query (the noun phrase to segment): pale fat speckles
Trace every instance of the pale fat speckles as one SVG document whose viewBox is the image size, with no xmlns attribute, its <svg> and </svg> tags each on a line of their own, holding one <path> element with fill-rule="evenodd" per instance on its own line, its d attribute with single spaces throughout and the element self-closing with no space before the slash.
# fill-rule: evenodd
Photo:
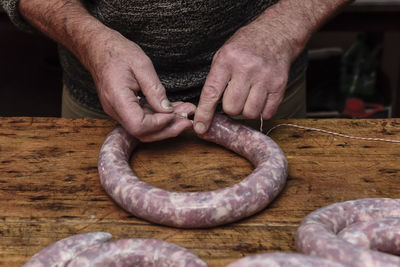
<svg viewBox="0 0 400 267">
<path fill-rule="evenodd" d="M 194 194 L 177 193 L 167 192 L 165 201 L 156 203 L 159 205 L 165 205 L 165 208 L 161 207 L 148 208 L 151 203 L 146 201 L 145 207 L 141 206 L 130 207 L 129 198 L 137 198 L 141 197 L 116 190 L 110 195 L 115 201 L 132 213 L 154 222 L 179 227 L 208 227 L 234 221 L 250 215 L 266 206 L 282 189 L 285 183 L 287 174 L 287 161 L 279 147 L 269 138 L 253 130 L 233 122 L 221 115 L 216 115 L 208 135 L 204 136 L 205 139 L 222 145 L 242 155 L 249 157 L 263 168 L 272 170 L 269 177 L 261 177 L 259 173 L 252 173 L 256 182 L 256 190 L 244 190 L 250 186 L 251 179 L 246 178 L 238 184 L 230 188 Z M 101 152 L 99 162 L 109 160 L 109 156 L 123 155 L 115 151 L 131 151 L 134 147 L 123 147 L 124 145 L 135 146 L 137 141 L 127 135 L 121 128 L 117 128 L 106 140 Z M 99 168 L 103 172 L 100 176 L 103 186 L 112 187 L 119 183 L 121 168 L 109 167 L 114 170 L 107 172 L 107 163 L 105 169 Z M 231 205 L 234 201 L 241 204 L 230 210 L 230 216 L 220 216 L 215 213 L 216 207 L 226 207 L 227 203 Z M 137 189 L 128 192 L 150 195 L 141 190 L 142 184 L 127 185 Z M 129 176 L 124 180 L 139 180 L 131 171 L 123 170 L 123 175 Z M 114 162 L 129 168 L 126 158 L 117 158 Z M 145 214 L 147 210 L 158 210 L 161 214 Z M 231 190 L 240 190 L 244 195 L 236 195 Z M 196 214 L 197 221 L 193 221 L 189 216 Z M 257 190 L 258 186 L 264 186 L 265 190 Z M 258 193 L 260 196 L 252 196 L 250 192 Z M 245 209 L 241 208 L 243 204 L 251 208 Z M 220 222 L 215 220 L 215 218 L 225 218 Z M 131 140 L 127 142 L 117 141 L 120 140 Z M 268 178 L 268 184 L 263 180 Z M 260 151 L 260 147 L 267 148 Z M 109 183 L 102 181 L 109 179 Z M 113 145 L 111 149 L 107 146 Z M 185 218 L 178 218 L 180 216 Z"/>
<path fill-rule="evenodd" d="M 24 264 L 24 267 L 50 266 L 63 266 L 67 263 L 73 258 L 80 253 L 86 249 L 94 247 L 99 245 L 107 240 L 111 239 L 111 234 L 103 232 L 96 232 L 90 233 L 76 235 L 62 239 L 36 253 L 29 261 Z"/>
<path fill-rule="evenodd" d="M 213 213 L 210 219 L 214 221 L 220 221 L 220 219 L 227 216 L 230 212 L 230 210 L 224 207 L 217 207 Z"/>
<path fill-rule="evenodd" d="M 97 246 L 90 245 L 90 241 L 95 233 L 87 233 L 69 237 L 65 239 L 61 240 L 37 253 L 43 256 L 41 261 L 27 262 L 26 266 L 66 267 L 67 265 L 72 267 L 103 266 L 113 263 L 118 265 L 121 261 L 126 264 L 130 264 L 134 263 L 138 265 L 167 267 L 172 266 L 181 267 L 207 267 L 207 264 L 188 250 L 171 243 L 155 239 L 125 239 L 114 241 L 109 241 L 99 238 Z M 56 259 L 52 259 L 52 248 L 57 248 L 56 254 L 61 255 L 74 255 L 66 261 L 61 261 L 61 258 Z M 81 248 L 78 253 L 71 247 L 67 244 L 77 245 Z M 111 236 L 107 233 L 102 233 L 106 238 Z M 72 238 L 73 242 L 69 242 Z"/>
<path fill-rule="evenodd" d="M 266 267 L 264 266 L 273 267 L 305 267 L 303 266 L 312 267 L 346 267 L 345 265 L 325 259 L 316 257 L 303 255 L 295 253 L 282 253 L 277 252 L 273 253 L 268 253 L 249 256 L 235 261 L 225 267 Z"/>
<path fill-rule="evenodd" d="M 332 258 L 352 266 L 376 266 L 374 267 L 382 266 L 386 267 L 400 265 L 400 259 L 391 255 L 355 246 L 341 239 L 340 235 L 343 234 L 342 230 L 354 226 L 355 228 L 357 223 L 366 224 L 366 230 L 370 231 L 369 224 L 369 220 L 372 224 L 376 224 L 372 220 L 393 216 L 393 213 L 399 217 L 400 209 L 400 199 L 361 199 L 359 200 L 349 201 L 341 203 L 337 203 L 318 210 L 312 213 L 304 219 L 297 231 L 296 236 L 297 246 L 301 252 L 322 257 Z M 372 234 L 369 232 L 368 238 L 373 239 L 375 235 L 373 230 Z M 337 238 L 333 233 L 342 232 Z M 377 225 L 383 225 L 378 222 Z"/>
</svg>

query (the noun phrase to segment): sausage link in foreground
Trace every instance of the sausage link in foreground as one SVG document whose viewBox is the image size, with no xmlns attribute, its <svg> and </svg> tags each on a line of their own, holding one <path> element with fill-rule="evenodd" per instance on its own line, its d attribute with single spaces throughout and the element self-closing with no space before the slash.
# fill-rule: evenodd
<svg viewBox="0 0 400 267">
<path fill-rule="evenodd" d="M 143 266 L 174 267 L 208 267 L 206 263 L 186 249 L 171 243 L 155 239 L 125 239 L 114 241 L 108 241 L 112 235 L 108 233 L 98 232 L 75 235 L 61 240 L 35 254 L 23 267 L 57 267 L 84 267 L 89 266 L 93 267 L 98 266 Z"/>
<path fill-rule="evenodd" d="M 101 184 L 114 201 L 126 210 L 136 216 L 159 224 L 182 228 L 199 228 L 212 227 L 236 221 L 251 215 L 265 208 L 279 193 L 285 185 L 287 174 L 287 161 L 282 151 L 277 144 L 264 134 L 233 121 L 225 116 L 216 114 L 208 132 L 199 137 L 208 141 L 216 143 L 241 155 L 249 160 L 255 167 L 252 173 L 239 183 L 229 187 L 206 192 L 185 192 L 181 193 L 167 191 L 153 186 L 140 180 L 133 172 L 129 163 L 130 156 L 139 141 L 131 136 L 122 128 L 118 127 L 108 135 L 99 154 L 98 167 Z"/>
<path fill-rule="evenodd" d="M 312 255 L 329 259 L 354 267 L 363 267 L 367 266 L 382 267 L 400 266 L 400 258 L 386 253 L 400 255 L 400 199 L 376 198 L 368 198 L 338 203 L 317 210 L 306 217 L 301 224 L 296 233 L 296 244 L 299 251 L 305 254 Z"/>
<path fill-rule="evenodd" d="M 255 255 L 243 258 L 231 263 L 226 267 L 259 267 L 266 266 L 289 267 L 307 266 L 314 267 L 389 267 L 400 266 L 400 258 L 386 253 L 400 255 L 400 199 L 383 199 L 363 199 L 334 204 L 320 209 L 312 213 L 305 218 L 298 229 L 296 235 L 297 246 L 299 251 L 312 256 L 293 253 L 270 253 Z M 126 239 L 114 241 L 108 241 L 112 236 L 108 233 L 99 232 L 76 235 L 63 239 L 35 254 L 23 267 L 40 266 L 46 267 L 61 266 L 114 266 L 117 262 L 119 266 L 168 266 L 207 267 L 206 263 L 186 249 L 170 243 L 155 239 Z"/>
<path fill-rule="evenodd" d="M 23 267 L 39 267 L 65 266 L 71 259 L 75 258 L 78 254 L 87 249 L 92 247 L 97 246 L 111 239 L 111 234 L 104 232 L 94 232 L 92 233 L 80 234 L 76 235 L 60 240 L 36 253 L 30 260 L 23 265 Z"/>
<path fill-rule="evenodd" d="M 293 253 L 267 253 L 263 254 L 259 254 L 243 258 L 229 264 L 225 267 L 263 267 L 267 266 L 282 267 L 305 267 L 303 266 L 312 267 L 347 267 L 345 265 L 325 259 L 316 257 Z"/>
</svg>

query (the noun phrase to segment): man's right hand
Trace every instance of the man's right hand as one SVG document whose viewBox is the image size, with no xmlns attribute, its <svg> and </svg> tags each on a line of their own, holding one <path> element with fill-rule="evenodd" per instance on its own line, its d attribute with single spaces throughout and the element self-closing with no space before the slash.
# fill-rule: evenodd
<svg viewBox="0 0 400 267">
<path fill-rule="evenodd" d="M 107 31 L 106 36 L 100 36 L 96 43 L 92 47 L 87 59 L 89 69 L 94 79 L 101 103 L 105 112 L 122 124 L 127 131 L 142 141 L 154 141 L 169 138 L 177 135 L 187 128 L 192 127 L 192 122 L 176 113 L 192 114 L 195 109 L 195 105 L 188 103 L 181 103 L 171 104 L 167 98 L 165 90 L 158 77 L 151 61 L 139 46 L 124 37 L 115 31 Z M 145 97 L 148 105 L 146 112 L 137 97 L 140 90 Z M 147 112 L 150 108 L 153 112 Z"/>
<path fill-rule="evenodd" d="M 79 0 L 19 0 L 19 6 L 20 12 L 25 19 L 41 31 L 70 50 L 91 73 L 96 85 L 101 103 L 105 112 L 120 123 L 128 132 L 142 141 L 150 142 L 175 136 L 187 128 L 192 127 L 192 122 L 176 113 L 192 114 L 196 107 L 189 103 L 179 103 L 171 104 L 168 100 L 164 89 L 156 73 L 151 61 L 139 46 L 127 39 L 117 32 L 107 27 L 90 15 Z M 149 108 L 142 108 L 136 96 L 140 90 L 146 98 Z"/>
</svg>

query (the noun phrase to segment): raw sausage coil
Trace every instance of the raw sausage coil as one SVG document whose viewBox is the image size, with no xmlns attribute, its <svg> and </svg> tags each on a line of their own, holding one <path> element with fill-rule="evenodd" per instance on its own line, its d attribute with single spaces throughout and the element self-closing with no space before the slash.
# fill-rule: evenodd
<svg viewBox="0 0 400 267">
<path fill-rule="evenodd" d="M 266 253 L 264 254 L 259 254 L 251 256 L 245 257 L 229 264 L 225 267 L 263 267 L 267 266 L 282 267 L 305 267 L 303 266 L 312 267 L 346 267 L 345 265 L 325 259 L 316 257 L 293 253 Z"/>
<path fill-rule="evenodd" d="M 386 198 L 376 199 L 369 198 L 337 203 L 317 210 L 306 217 L 301 224 L 296 233 L 296 240 L 298 251 L 307 255 L 291 253 L 270 253 L 255 255 L 243 258 L 231 263 L 226 267 L 254 267 L 269 266 L 292 267 L 301 266 L 320 267 L 324 266 L 329 267 L 339 266 L 354 267 L 389 267 L 400 266 L 400 258 L 393 255 L 400 255 L 400 199 L 390 199 Z"/>
<path fill-rule="evenodd" d="M 114 241 L 108 241 L 112 236 L 108 233 L 99 232 L 95 233 L 89 233 L 72 236 L 58 241 L 34 255 L 23 267 L 84 267 L 89 266 L 93 267 L 114 266 L 143 266 L 174 267 L 208 267 L 206 263 L 186 249 L 171 243 L 155 239 L 125 239 Z"/>
<path fill-rule="evenodd" d="M 400 199 L 363 199 L 334 204 L 320 209 L 312 213 L 305 218 L 298 229 L 296 234 L 297 250 L 310 256 L 293 253 L 270 253 L 255 255 L 243 258 L 231 263 L 226 267 L 257 267 L 266 266 L 295 267 L 299 266 L 322 267 L 383 267 L 400 266 L 400 258 L 382 252 L 400 255 Z M 115 264 L 119 266 L 177 266 L 204 267 L 208 265 L 189 251 L 176 245 L 156 239 L 126 239 L 110 242 L 111 234 L 99 232 L 72 236 L 59 241 L 37 253 L 23 267 L 40 266 L 46 267 L 55 266 L 107 266 Z"/>
<path fill-rule="evenodd" d="M 130 167 L 129 160 L 131 153 L 138 143 L 138 140 L 128 134 L 123 128 L 119 127 L 110 133 L 106 139 L 99 154 L 98 167 L 101 183 L 105 190 L 117 204 L 129 212 L 138 217 L 160 224 L 183 228 L 198 228 L 211 227 L 232 222 L 251 215 L 263 209 L 275 198 L 285 185 L 287 174 L 287 161 L 282 151 L 274 141 L 265 135 L 233 121 L 225 116 L 216 114 L 209 131 L 204 135 L 199 137 L 221 145 L 247 158 L 255 167 L 252 173 L 239 183 L 229 187 L 207 192 L 170 192 L 153 186 L 140 180 L 133 172 Z"/>
<path fill-rule="evenodd" d="M 305 218 L 298 229 L 296 235 L 296 241 L 298 250 L 304 254 L 313 255 L 337 261 L 349 266 L 358 267 L 372 266 L 381 267 L 400 266 L 400 258 L 383 252 L 387 252 L 393 254 L 400 254 L 400 199 L 394 199 L 382 198 L 378 199 L 368 198 L 338 203 L 322 208 L 312 213 Z"/>
<path fill-rule="evenodd" d="M 111 239 L 111 234 L 104 232 L 93 232 L 95 233 L 90 233 L 75 235 L 61 240 L 43 249 L 34 255 L 28 262 L 23 265 L 23 267 L 39 267 L 65 266 L 70 260 L 74 258 L 80 253 L 86 249 L 96 246 Z"/>
</svg>

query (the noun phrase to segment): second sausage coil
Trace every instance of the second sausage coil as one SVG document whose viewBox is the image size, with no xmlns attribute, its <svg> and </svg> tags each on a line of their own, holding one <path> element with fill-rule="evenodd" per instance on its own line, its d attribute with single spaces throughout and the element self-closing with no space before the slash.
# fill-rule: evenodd
<svg viewBox="0 0 400 267">
<path fill-rule="evenodd" d="M 337 261 L 348 266 L 360 267 L 369 266 L 385 267 L 396 266 L 400 266 L 400 258 L 396 256 L 381 252 L 375 250 L 379 250 L 394 254 L 400 254 L 400 199 L 378 198 L 367 198 L 338 203 L 333 204 L 315 211 L 306 217 L 301 224 L 297 231 L 296 237 L 298 250 L 305 254 L 313 255 Z"/>
<path fill-rule="evenodd" d="M 394 255 L 400 255 L 400 199 L 378 198 L 368 198 L 336 203 L 319 209 L 310 214 L 303 220 L 296 233 L 296 243 L 298 251 L 306 255 L 290 253 L 268 253 L 250 256 L 237 260 L 226 267 L 249 267 L 268 266 L 295 267 L 299 266 L 322 267 L 332 267 L 336 266 L 351 267 L 393 267 L 400 266 L 400 258 Z"/>
</svg>

